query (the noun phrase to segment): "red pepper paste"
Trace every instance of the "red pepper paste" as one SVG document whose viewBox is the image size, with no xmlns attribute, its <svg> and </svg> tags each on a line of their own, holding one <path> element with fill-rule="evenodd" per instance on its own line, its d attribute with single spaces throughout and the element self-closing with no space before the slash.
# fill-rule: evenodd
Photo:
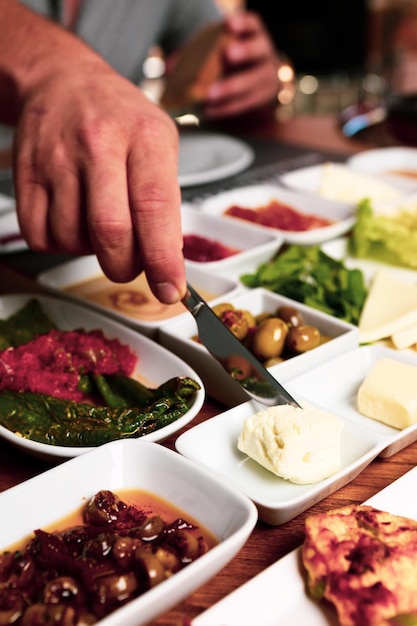
<svg viewBox="0 0 417 626">
<path fill-rule="evenodd" d="M 185 259 L 186 259 L 198 262 L 211 262 L 224 259 L 240 252 L 241 250 L 227 246 L 221 243 L 198 235 L 190 234 L 184 236 L 184 245 L 183 252 Z"/>
<path fill-rule="evenodd" d="M 85 394 L 77 388 L 82 374 L 109 375 L 121 374 L 127 376 L 131 376 L 137 361 L 137 357 L 128 346 L 122 344 L 116 339 L 107 339 L 100 330 L 87 331 L 83 330 L 66 331 L 52 330 L 48 333 L 38 336 L 28 343 L 15 347 L 11 347 L 0 352 L 0 391 L 7 390 L 18 392 L 28 391 L 34 393 L 40 393 L 77 402 L 87 401 Z"/>
<path fill-rule="evenodd" d="M 269 204 L 255 209 L 247 208 L 236 205 L 231 206 L 225 211 L 225 215 L 236 217 L 265 226 L 287 231 L 306 231 L 331 225 L 335 222 L 329 219 L 310 214 L 304 214 L 289 206 L 281 203 L 273 199 Z"/>
</svg>

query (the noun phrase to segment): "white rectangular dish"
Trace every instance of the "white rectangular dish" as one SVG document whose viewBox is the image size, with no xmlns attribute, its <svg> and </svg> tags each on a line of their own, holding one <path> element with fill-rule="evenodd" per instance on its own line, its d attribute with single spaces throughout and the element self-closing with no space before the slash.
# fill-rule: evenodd
<svg viewBox="0 0 417 626">
<path fill-rule="evenodd" d="M 233 205 L 251 209 L 256 209 L 268 205 L 271 201 L 276 201 L 290 207 L 300 213 L 333 220 L 332 224 L 317 228 L 302 231 L 277 229 L 262 226 L 280 234 L 286 243 L 305 245 L 314 245 L 342 235 L 349 231 L 355 221 L 355 207 L 315 196 L 296 192 L 279 185 L 261 184 L 238 188 L 211 196 L 197 205 L 198 209 L 205 213 L 213 215 L 224 215 L 225 211 Z M 225 216 L 234 222 L 241 222 L 240 218 Z"/>
<path fill-rule="evenodd" d="M 186 308 L 180 303 L 173 305 L 162 305 L 151 292 L 143 274 L 134 281 L 124 284 L 112 283 L 105 277 L 95 256 L 91 255 L 73 260 L 41 273 L 37 278 L 38 283 L 48 290 L 107 314 L 139 330 L 144 334 L 154 338 L 159 327 L 177 315 L 182 314 Z M 209 272 L 194 267 L 187 267 L 187 279 L 210 300 L 220 296 L 227 296 L 239 290 L 239 285 L 236 280 Z"/>
<path fill-rule="evenodd" d="M 342 467 L 336 474 L 319 482 L 305 485 L 295 484 L 281 478 L 270 472 L 238 450 L 237 441 L 245 419 L 261 409 L 260 405 L 251 400 L 216 416 L 190 429 L 178 437 L 175 444 L 178 451 L 189 459 L 206 468 L 223 480 L 249 497 L 257 506 L 260 519 L 269 525 L 279 525 L 283 524 L 350 481 L 368 465 L 379 453 L 384 445 L 380 437 L 358 424 L 344 419 L 342 438 Z M 298 395 L 294 399 L 301 401 L 304 396 Z"/>
<path fill-rule="evenodd" d="M 188 412 L 174 422 L 143 437 L 151 441 L 160 441 L 171 435 L 191 421 L 199 412 L 204 402 L 205 392 L 202 380 L 193 369 L 179 358 L 150 339 L 119 323 L 105 316 L 66 300 L 47 296 L 27 294 L 0 296 L 0 319 L 5 319 L 20 309 L 31 299 L 36 297 L 45 312 L 60 330 L 73 330 L 81 328 L 88 330 L 101 329 L 107 338 L 118 339 L 121 343 L 129 346 L 139 357 L 134 373 L 145 384 L 151 387 L 156 387 L 173 377 L 186 376 L 194 379 L 201 387 L 197 393 L 193 404 Z M 90 447 L 56 446 L 25 439 L 0 425 L 0 436 L 29 454 L 52 461 L 61 460 L 83 454 L 94 449 Z"/>
<path fill-rule="evenodd" d="M 364 345 L 339 355 L 328 361 L 321 364 L 288 382 L 287 387 L 294 394 L 302 394 L 305 399 L 320 405 L 343 418 L 362 426 L 379 438 L 384 444 L 379 456 L 388 457 L 417 440 L 417 424 L 400 430 L 361 415 L 357 409 L 357 394 L 359 387 L 375 363 L 382 358 L 394 359 L 417 367 L 417 353 L 410 351 L 400 351 L 381 345 Z"/>
<path fill-rule="evenodd" d="M 144 626 L 182 600 L 217 573 L 243 546 L 256 523 L 256 508 L 248 499 L 178 454 L 155 443 L 135 440 L 107 444 L 94 451 L 66 462 L 0 494 L 0 507 L 2 514 L 0 550 L 5 550 L 10 546 L 29 537 L 33 530 L 40 528 L 53 529 L 54 522 L 60 522 L 71 513 L 77 510 L 99 491 L 142 490 L 152 493 L 173 504 L 205 526 L 219 541 L 213 548 L 183 569 L 96 623 L 108 626 Z"/>
<path fill-rule="evenodd" d="M 269 368 L 270 373 L 283 383 L 342 352 L 349 350 L 358 345 L 358 329 L 354 326 L 322 312 L 262 288 L 256 288 L 225 298 L 217 298 L 210 304 L 214 305 L 223 302 L 228 302 L 238 309 L 248 310 L 255 316 L 265 313 L 275 312 L 281 305 L 291 305 L 302 314 L 306 323 L 317 327 L 322 334 L 331 337 L 331 340 L 309 351 L 290 358 Z M 246 401 L 248 397 L 239 384 L 235 383 L 203 345 L 193 339 L 198 332 L 195 320 L 189 312 L 160 327 L 159 336 L 161 344 L 188 362 L 199 374 L 203 380 L 208 394 L 229 406 Z"/>
<path fill-rule="evenodd" d="M 250 626 L 277 626 L 277 624 L 296 624 L 312 626 L 337 626 L 338 621 L 334 612 L 309 597 L 306 592 L 306 578 L 301 569 L 300 560 L 300 549 L 296 549 L 284 557 L 192 620 L 191 626 Z M 365 502 L 367 504 L 394 514 L 417 519 L 417 499 L 409 497 L 417 490 L 417 468 L 416 467 Z"/>
<path fill-rule="evenodd" d="M 283 243 L 283 237 L 272 231 L 257 227 L 251 224 L 240 222 L 236 223 L 221 217 L 205 214 L 189 205 L 183 205 L 181 210 L 182 218 L 182 230 L 184 237 L 196 236 L 202 248 L 199 252 L 200 258 L 204 258 L 211 246 L 204 247 L 205 242 L 218 244 L 236 250 L 236 254 L 212 261 L 198 261 L 192 260 L 185 254 L 187 266 L 201 268 L 208 271 L 219 272 L 222 276 L 226 270 L 229 272 L 234 270 L 239 271 L 243 267 L 254 267 L 273 258 L 279 250 Z"/>
</svg>

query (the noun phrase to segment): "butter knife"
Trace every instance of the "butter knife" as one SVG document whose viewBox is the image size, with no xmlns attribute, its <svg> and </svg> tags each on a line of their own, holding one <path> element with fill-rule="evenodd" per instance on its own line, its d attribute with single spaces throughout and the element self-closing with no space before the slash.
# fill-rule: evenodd
<svg viewBox="0 0 417 626">
<path fill-rule="evenodd" d="M 223 323 L 206 302 L 191 285 L 187 282 L 187 293 L 182 302 L 191 313 L 195 319 L 198 327 L 199 337 L 202 343 L 217 361 L 223 366 L 225 370 L 238 385 L 239 383 L 249 396 L 258 402 L 266 406 L 288 404 L 296 407 L 300 406 L 288 392 L 270 373 L 262 364 Z M 241 372 L 250 369 L 250 376 L 242 377 Z"/>
</svg>

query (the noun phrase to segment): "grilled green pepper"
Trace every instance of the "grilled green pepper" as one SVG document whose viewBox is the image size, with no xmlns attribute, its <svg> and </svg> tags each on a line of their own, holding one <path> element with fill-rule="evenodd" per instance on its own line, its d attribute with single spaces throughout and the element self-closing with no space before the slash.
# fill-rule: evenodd
<svg viewBox="0 0 417 626">
<path fill-rule="evenodd" d="M 84 403 L 77 403 L 41 394 L 26 392 L 19 393 L 7 391 L 0 393 L 0 422 L 3 426 L 27 439 L 54 445 L 73 446 L 97 446 L 116 439 L 139 437 L 155 431 L 177 420 L 188 411 L 196 393 L 201 388 L 197 382 L 187 377 L 177 377 L 167 381 L 154 390 L 148 390 L 152 396 L 151 401 L 141 406 L 94 406 Z"/>
</svg>

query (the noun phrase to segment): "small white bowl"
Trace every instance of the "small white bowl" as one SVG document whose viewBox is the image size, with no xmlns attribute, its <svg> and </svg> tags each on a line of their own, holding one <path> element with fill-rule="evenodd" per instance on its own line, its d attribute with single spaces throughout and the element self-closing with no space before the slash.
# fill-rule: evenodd
<svg viewBox="0 0 417 626">
<path fill-rule="evenodd" d="M 233 304 L 235 308 L 247 310 L 256 316 L 264 312 L 275 312 L 280 305 L 289 305 L 295 307 L 303 316 L 306 323 L 316 326 L 322 334 L 331 337 L 329 341 L 310 351 L 293 357 L 269 368 L 270 372 L 280 383 L 284 383 L 292 378 L 337 355 L 358 345 L 358 331 L 357 327 L 286 297 L 278 295 L 263 288 L 257 288 L 226 299 L 218 297 L 211 305 L 226 302 Z M 191 314 L 187 313 L 160 328 L 159 335 L 160 343 L 189 363 L 199 374 L 203 380 L 207 394 L 229 406 L 237 404 L 248 400 L 248 396 L 237 382 L 230 377 L 203 345 L 193 339 L 198 333 L 197 325 Z"/>
<path fill-rule="evenodd" d="M 53 529 L 53 525 L 79 509 L 90 498 L 100 490 L 109 490 L 117 493 L 121 490 L 138 490 L 150 492 L 180 508 L 186 516 L 192 516 L 218 538 L 219 543 L 185 568 L 97 623 L 109 626 L 144 626 L 183 600 L 211 578 L 230 561 L 246 542 L 257 521 L 256 508 L 248 498 L 184 457 L 155 443 L 135 440 L 109 443 L 94 451 L 66 462 L 0 494 L 0 507 L 2 514 L 0 550 L 4 551 L 8 547 L 27 538 L 35 529 L 42 528 Z"/>
<path fill-rule="evenodd" d="M 196 235 L 240 251 L 232 255 L 220 260 L 208 262 L 200 262 L 186 259 L 186 265 L 190 267 L 198 267 L 208 271 L 223 272 L 232 268 L 252 267 L 273 258 L 279 250 L 283 243 L 283 238 L 279 233 L 241 221 L 234 221 L 218 216 L 203 213 L 190 205 L 182 205 L 182 227 L 183 235 Z"/>
<path fill-rule="evenodd" d="M 173 377 L 182 376 L 190 377 L 200 384 L 200 388 L 191 407 L 184 415 L 174 422 L 141 438 L 150 441 L 161 441 L 176 432 L 191 421 L 199 412 L 204 402 L 205 392 L 202 380 L 194 370 L 180 359 L 150 339 L 117 322 L 79 305 L 64 300 L 36 294 L 22 294 L 18 295 L 8 295 L 0 297 L 0 318 L 5 319 L 21 308 L 32 298 L 36 298 L 46 313 L 56 324 L 60 330 L 72 330 L 80 328 L 87 330 L 101 329 L 107 338 L 116 338 L 123 344 L 127 345 L 139 356 L 135 373 L 147 386 L 156 387 Z M 27 439 L 20 436 L 0 425 L 0 436 L 25 452 L 48 461 L 62 460 L 81 455 L 94 449 L 93 447 L 56 446 Z"/>
<path fill-rule="evenodd" d="M 39 284 L 50 291 L 106 314 L 139 330 L 148 337 L 155 338 L 159 327 L 174 317 L 183 313 L 185 307 L 180 303 L 173 305 L 163 305 L 151 294 L 144 275 L 138 278 L 138 282 L 122 284 L 112 283 L 106 279 L 95 256 L 91 255 L 67 262 L 44 272 L 38 275 L 37 280 Z M 212 273 L 201 268 L 186 266 L 187 280 L 203 293 L 208 301 L 220 296 L 227 296 L 239 290 L 241 285 L 234 279 Z M 119 306 L 114 294 L 128 297 Z M 86 285 L 82 291 L 74 292 L 69 290 L 80 285 Z M 95 282 L 102 280 L 102 284 Z"/>
<path fill-rule="evenodd" d="M 355 208 L 348 204 L 344 204 L 315 196 L 309 196 L 289 190 L 279 185 L 262 184 L 238 188 L 212 196 L 198 205 L 201 211 L 212 215 L 223 215 L 235 223 L 245 221 L 240 218 L 225 216 L 225 211 L 232 205 L 255 209 L 266 205 L 275 200 L 291 207 L 301 213 L 326 218 L 334 221 L 331 225 L 304 231 L 298 231 L 282 230 L 263 226 L 261 227 L 280 234 L 286 243 L 305 245 L 315 245 L 339 236 L 349 231 L 355 222 Z"/>
</svg>

